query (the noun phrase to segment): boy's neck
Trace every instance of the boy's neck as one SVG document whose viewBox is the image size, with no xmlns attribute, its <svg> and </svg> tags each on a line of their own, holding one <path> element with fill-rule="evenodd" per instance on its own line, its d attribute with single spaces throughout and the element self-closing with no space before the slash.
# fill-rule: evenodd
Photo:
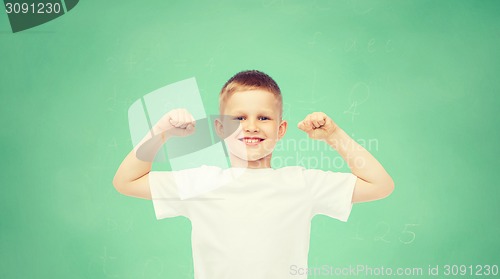
<svg viewBox="0 0 500 279">
<path fill-rule="evenodd" d="M 260 169 L 261 168 L 271 168 L 271 159 L 272 153 L 267 156 L 255 161 L 250 161 L 244 160 L 235 156 L 231 153 L 230 156 L 231 167 L 242 168 Z"/>
</svg>

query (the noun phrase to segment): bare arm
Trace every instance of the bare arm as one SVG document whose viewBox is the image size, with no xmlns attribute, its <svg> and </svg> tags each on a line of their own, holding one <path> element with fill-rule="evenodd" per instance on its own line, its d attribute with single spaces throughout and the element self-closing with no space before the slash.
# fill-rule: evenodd
<svg viewBox="0 0 500 279">
<path fill-rule="evenodd" d="M 348 164 L 353 174 L 358 177 L 356 182 L 352 200 L 355 203 L 371 201 L 386 197 L 391 194 L 394 188 L 394 182 L 390 176 L 379 162 L 364 148 L 355 141 L 339 127 L 325 114 L 321 112 L 316 112 L 309 115 L 302 121 L 297 126 L 306 132 L 311 138 L 325 141 L 341 155 Z"/>
<path fill-rule="evenodd" d="M 149 173 L 152 167 L 152 163 L 157 153 L 165 142 L 172 136 L 186 136 L 193 133 L 195 124 L 194 118 L 186 110 L 180 109 L 175 109 L 164 115 L 161 120 L 154 126 L 150 134 L 146 135 L 142 140 L 125 158 L 119 167 L 113 179 L 113 184 L 116 190 L 124 195 L 151 200 L 152 199 L 149 184 Z"/>
<path fill-rule="evenodd" d="M 119 167 L 113 179 L 113 184 L 117 191 L 125 195 L 152 200 L 148 180 L 152 165 L 152 162 L 139 160 L 136 155 L 136 147 L 125 158 Z M 152 139 L 149 143 L 152 153 L 156 154 L 163 144 L 161 138 L 157 137 Z"/>
<path fill-rule="evenodd" d="M 386 197 L 391 194 L 394 188 L 394 182 L 390 176 L 376 158 L 372 155 L 363 147 L 355 141 L 341 129 L 337 127 L 337 128 L 326 141 L 332 148 L 336 149 L 338 153 L 342 156 L 349 166 L 353 174 L 358 177 L 355 187 L 352 199 L 353 203 L 370 201 L 380 199 Z"/>
</svg>

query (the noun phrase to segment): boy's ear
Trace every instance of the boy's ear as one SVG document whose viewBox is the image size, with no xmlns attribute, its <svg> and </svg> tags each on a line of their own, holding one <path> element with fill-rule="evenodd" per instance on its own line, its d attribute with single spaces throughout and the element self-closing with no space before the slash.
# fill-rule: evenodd
<svg viewBox="0 0 500 279">
<path fill-rule="evenodd" d="M 238 120 L 232 120 L 232 117 L 227 115 L 220 115 L 219 117 L 215 119 L 215 127 L 216 133 L 220 139 L 224 140 L 227 137 L 237 132 L 241 127 L 240 121 Z"/>
<path fill-rule="evenodd" d="M 214 123 L 215 125 L 215 129 L 217 134 L 220 139 L 224 139 L 224 128 L 222 122 L 220 118 L 224 116 L 220 116 L 220 117 L 215 119 Z"/>
<path fill-rule="evenodd" d="M 279 127 L 278 134 L 278 138 L 281 139 L 285 134 L 286 133 L 288 124 L 286 120 L 282 120 Z"/>
</svg>

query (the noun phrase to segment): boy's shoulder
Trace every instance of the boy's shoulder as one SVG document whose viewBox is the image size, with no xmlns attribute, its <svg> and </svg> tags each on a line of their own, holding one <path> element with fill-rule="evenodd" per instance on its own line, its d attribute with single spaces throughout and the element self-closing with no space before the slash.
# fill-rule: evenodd
<svg viewBox="0 0 500 279">
<path fill-rule="evenodd" d="M 324 170 L 313 168 L 307 168 L 303 166 L 298 165 L 294 166 L 286 166 L 277 168 L 255 169 L 250 168 L 238 167 L 223 168 L 219 166 L 209 165 L 201 165 L 201 166 L 179 170 L 161 171 L 167 173 L 176 173 L 197 176 L 195 175 L 202 174 L 208 174 L 217 175 L 215 174 L 223 175 L 229 173 L 257 172 L 269 171 L 276 172 L 281 172 L 286 173 L 288 172 L 299 173 L 303 172 L 308 173 L 344 173 L 331 170 Z"/>
</svg>

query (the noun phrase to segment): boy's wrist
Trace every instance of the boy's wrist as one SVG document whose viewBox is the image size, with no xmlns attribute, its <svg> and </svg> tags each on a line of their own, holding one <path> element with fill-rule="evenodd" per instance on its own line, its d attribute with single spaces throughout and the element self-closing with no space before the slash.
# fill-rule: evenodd
<svg viewBox="0 0 500 279">
<path fill-rule="evenodd" d="M 346 140 L 345 139 L 343 135 L 345 135 L 345 133 L 340 127 L 336 127 L 336 128 L 325 140 L 325 142 L 333 148 L 336 149 L 340 146 L 342 140 Z"/>
</svg>

